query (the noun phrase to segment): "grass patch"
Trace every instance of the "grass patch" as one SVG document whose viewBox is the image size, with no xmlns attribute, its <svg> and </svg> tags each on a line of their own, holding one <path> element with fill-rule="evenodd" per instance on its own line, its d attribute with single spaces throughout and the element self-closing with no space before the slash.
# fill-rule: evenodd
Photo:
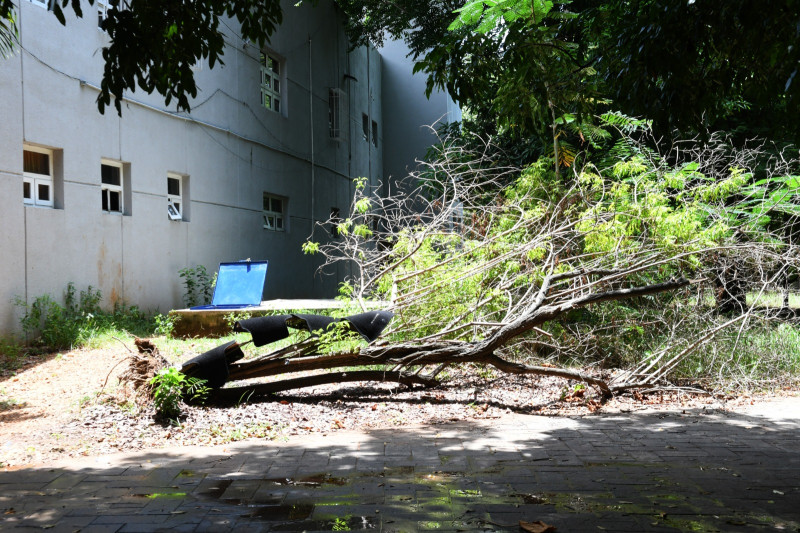
<svg viewBox="0 0 800 533">
<path fill-rule="evenodd" d="M 751 293 L 747 295 L 746 301 L 749 306 L 760 306 L 774 308 L 779 308 L 783 307 L 784 299 L 784 295 L 779 292 L 764 292 L 760 293 Z M 789 293 L 789 307 L 795 309 L 800 308 L 800 294 L 793 293 Z"/>
<path fill-rule="evenodd" d="M 709 343 L 686 358 L 676 371 L 674 377 L 681 380 L 691 380 L 704 381 L 713 386 L 736 389 L 765 388 L 773 388 L 796 383 L 800 377 L 800 326 L 789 323 L 781 323 L 760 319 L 753 319 L 743 328 L 734 328 L 720 333 L 714 342 Z"/>
</svg>

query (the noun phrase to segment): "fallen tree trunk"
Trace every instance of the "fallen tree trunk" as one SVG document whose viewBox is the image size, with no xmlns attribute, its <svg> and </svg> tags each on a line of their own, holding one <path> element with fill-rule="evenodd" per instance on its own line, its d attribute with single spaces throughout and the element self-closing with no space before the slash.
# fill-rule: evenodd
<svg viewBox="0 0 800 533">
<path fill-rule="evenodd" d="M 395 382 L 407 386 L 431 386 L 437 384 L 436 377 L 445 366 L 472 363 L 490 365 L 505 373 L 555 376 L 582 382 L 597 388 L 604 397 L 612 396 L 614 390 L 603 378 L 576 371 L 559 368 L 527 365 L 506 360 L 497 354 L 498 350 L 514 339 L 577 308 L 597 303 L 638 297 L 676 290 L 689 284 L 688 280 L 680 279 L 658 284 L 586 294 L 557 304 L 548 304 L 546 295 L 554 279 L 563 279 L 565 274 L 545 278 L 534 301 L 526 312 L 517 320 L 497 328 L 487 339 L 475 342 L 455 341 L 411 342 L 369 345 L 358 351 L 345 353 L 321 354 L 316 351 L 317 341 L 313 338 L 249 361 L 228 363 L 228 382 L 257 378 L 269 378 L 293 374 L 355 367 L 384 366 L 392 370 L 359 370 L 350 372 L 320 373 L 308 376 L 281 379 L 273 382 L 230 387 L 215 391 L 214 398 L 222 400 L 234 400 L 316 385 L 357 381 Z"/>
</svg>

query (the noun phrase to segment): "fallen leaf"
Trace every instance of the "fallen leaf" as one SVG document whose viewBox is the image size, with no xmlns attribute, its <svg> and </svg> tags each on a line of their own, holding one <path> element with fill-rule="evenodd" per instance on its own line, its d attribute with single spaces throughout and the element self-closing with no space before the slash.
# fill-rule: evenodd
<svg viewBox="0 0 800 533">
<path fill-rule="evenodd" d="M 541 521 L 537 521 L 531 522 L 520 521 L 519 525 L 522 530 L 531 533 L 547 533 L 551 532 L 556 531 L 556 527 L 545 523 Z"/>
</svg>

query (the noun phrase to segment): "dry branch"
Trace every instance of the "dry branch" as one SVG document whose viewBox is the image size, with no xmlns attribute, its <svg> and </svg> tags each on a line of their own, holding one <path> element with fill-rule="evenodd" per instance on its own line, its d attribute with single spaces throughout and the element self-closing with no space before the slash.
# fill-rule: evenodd
<svg viewBox="0 0 800 533">
<path fill-rule="evenodd" d="M 324 267 L 344 262 L 353 302 L 364 309 L 366 300 L 386 300 L 395 317 L 379 343 L 330 354 L 313 338 L 257 358 L 229 365 L 229 381 L 282 378 L 274 382 L 221 389 L 217 397 L 237 400 L 248 391 L 259 395 L 325 383 L 368 380 L 427 386 L 436 383 L 436 375 L 449 365 L 472 363 L 491 365 L 506 373 L 550 375 L 584 382 L 599 389 L 604 396 L 633 387 L 650 387 L 667 379 L 685 357 L 743 317 L 720 316 L 727 308 L 717 293 L 715 305 L 706 303 L 706 293 L 720 284 L 742 303 L 742 287 L 773 288 L 777 282 L 798 271 L 798 251 L 793 241 L 758 225 L 764 212 L 753 207 L 757 195 L 733 179 L 754 168 L 753 153 L 676 146 L 673 154 L 661 155 L 629 138 L 633 156 L 610 169 L 576 169 L 571 177 L 542 176 L 545 170 L 492 167 L 490 147 L 467 154 L 460 145 L 443 143 L 441 157 L 410 178 L 422 186 L 387 198 L 359 181 L 350 213 L 336 239 L 314 244 L 324 258 Z M 594 361 L 607 356 L 605 344 L 633 329 L 653 348 L 651 357 L 639 352 L 631 371 L 609 383 L 601 376 L 538 364 L 532 354 L 513 361 L 507 348 L 522 339 L 546 352 Z M 739 192 L 726 195 L 714 190 L 715 183 L 728 184 Z M 346 367 L 383 366 L 387 370 L 330 371 Z M 576 312 L 587 308 L 592 320 L 575 319 Z M 685 172 L 673 162 L 689 161 L 695 165 Z M 522 176 L 518 184 L 506 187 L 511 174 Z"/>
</svg>

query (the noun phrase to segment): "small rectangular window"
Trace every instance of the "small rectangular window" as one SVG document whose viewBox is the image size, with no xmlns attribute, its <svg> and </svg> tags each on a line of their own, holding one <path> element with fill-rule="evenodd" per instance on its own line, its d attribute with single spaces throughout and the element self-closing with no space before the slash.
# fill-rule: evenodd
<svg viewBox="0 0 800 533">
<path fill-rule="evenodd" d="M 370 127 L 370 123 L 368 115 L 362 113 L 362 126 L 363 140 L 369 143 Z"/>
<path fill-rule="evenodd" d="M 169 220 L 179 221 L 184 219 L 184 188 L 183 183 L 185 177 L 181 175 L 172 173 L 167 173 L 167 196 L 168 204 L 167 208 Z"/>
<path fill-rule="evenodd" d="M 371 133 L 372 143 L 376 148 L 378 145 L 378 127 L 377 122 L 373 120 L 371 124 L 372 126 Z"/>
<path fill-rule="evenodd" d="M 329 115 L 329 129 L 330 137 L 335 140 L 342 140 L 342 112 L 343 92 L 339 89 L 330 88 L 329 91 Z"/>
<path fill-rule="evenodd" d="M 48 0 L 28 0 L 32 3 L 40 6 L 46 9 L 49 9 L 50 5 Z"/>
<path fill-rule="evenodd" d="M 263 194 L 263 228 L 272 231 L 286 231 L 285 221 L 286 217 L 286 199 L 266 193 Z"/>
<path fill-rule="evenodd" d="M 101 207 L 104 212 L 122 214 L 124 209 L 124 202 L 122 172 L 122 164 L 116 162 L 106 161 L 101 164 L 101 195 L 102 193 Z"/>
<path fill-rule="evenodd" d="M 43 207 L 54 207 L 53 190 L 54 185 L 53 154 L 51 150 L 26 145 L 23 149 L 23 202 L 28 205 Z"/>
</svg>

